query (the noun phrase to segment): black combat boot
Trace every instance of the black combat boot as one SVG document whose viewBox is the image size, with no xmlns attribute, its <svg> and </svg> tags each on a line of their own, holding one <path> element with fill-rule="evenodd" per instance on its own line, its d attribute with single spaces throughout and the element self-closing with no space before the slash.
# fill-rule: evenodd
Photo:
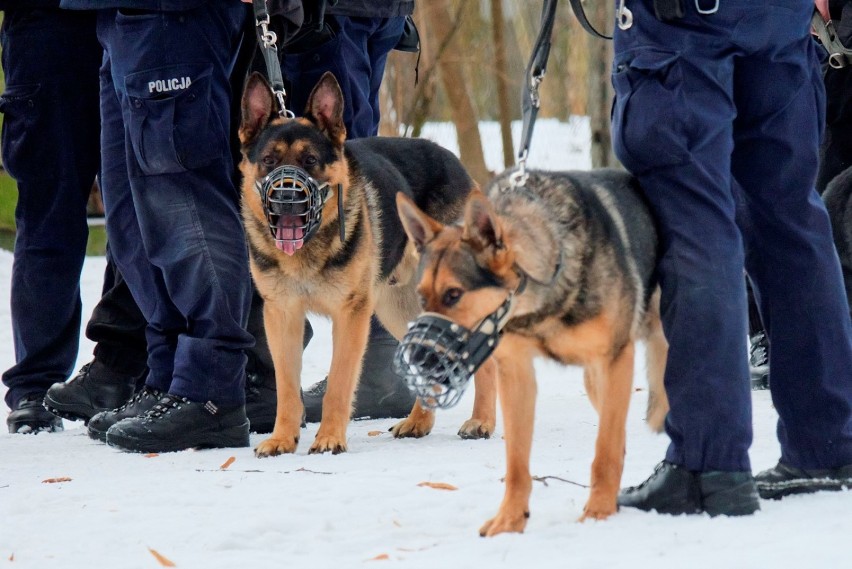
<svg viewBox="0 0 852 569">
<path fill-rule="evenodd" d="M 143 452 L 150 453 L 175 452 L 194 448 L 249 447 L 249 424 L 244 405 L 227 408 L 221 408 L 209 401 L 205 403 L 194 402 L 184 397 L 166 394 L 144 415 L 122 420 L 111 427 L 107 433 L 107 443 L 111 446 L 130 452 Z"/>
<path fill-rule="evenodd" d="M 403 379 L 394 373 L 392 363 L 397 342 L 374 318 L 371 324 L 371 330 L 360 379 L 355 397 L 352 418 L 357 419 L 403 418 L 408 416 L 416 398 L 408 388 Z M 320 422 L 322 414 L 322 402 L 327 386 L 327 377 L 304 391 L 303 398 L 305 406 L 306 418 L 307 422 Z"/>
<path fill-rule="evenodd" d="M 647 511 L 655 510 L 660 513 L 676 515 L 685 514 L 695 514 L 705 512 L 713 516 L 721 515 L 734 516 L 751 514 L 760 509 L 755 481 L 750 472 L 691 472 L 680 466 L 664 461 L 657 466 L 653 474 L 640 485 L 622 490 L 617 499 L 619 506 L 636 508 Z"/>
<path fill-rule="evenodd" d="M 93 416 L 88 423 L 88 433 L 91 438 L 105 442 L 108 429 L 119 421 L 144 414 L 156 404 L 163 395 L 159 390 L 146 386 L 136 393 L 121 406 L 113 410 L 101 412 Z"/>
<path fill-rule="evenodd" d="M 57 416 L 47 411 L 42 404 L 43 395 L 29 395 L 20 400 L 11 411 L 6 420 L 9 432 L 13 434 L 35 434 L 43 431 L 50 432 L 57 432 L 63 430 L 62 420 Z"/>
<path fill-rule="evenodd" d="M 81 420 L 87 424 L 96 413 L 117 408 L 130 399 L 147 374 L 147 368 L 135 374 L 123 373 L 109 368 L 96 359 L 82 367 L 75 377 L 64 383 L 56 383 L 48 389 L 44 399 L 44 406 L 54 414 L 69 420 Z"/>
<path fill-rule="evenodd" d="M 810 493 L 820 491 L 836 491 L 852 488 L 852 464 L 847 465 L 833 469 L 813 469 L 806 470 L 788 466 L 780 462 L 775 467 L 761 472 L 755 477 L 759 494 L 763 499 L 780 499 L 788 495 Z"/>
<path fill-rule="evenodd" d="M 750 349 L 749 364 L 752 390 L 764 390 L 769 388 L 769 344 L 765 332 L 761 331 L 749 337 Z"/>
</svg>

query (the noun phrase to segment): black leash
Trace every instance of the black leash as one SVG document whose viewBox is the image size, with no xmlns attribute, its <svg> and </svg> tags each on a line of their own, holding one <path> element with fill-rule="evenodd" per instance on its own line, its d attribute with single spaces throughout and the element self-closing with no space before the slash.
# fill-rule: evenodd
<svg viewBox="0 0 852 569">
<path fill-rule="evenodd" d="M 270 18 L 265 0 L 252 0 L 255 18 L 256 31 L 259 45 L 266 64 L 267 74 L 272 90 L 279 103 L 279 116 L 293 118 L 295 113 L 286 109 L 286 92 L 278 58 L 276 33 L 269 28 Z"/>
<path fill-rule="evenodd" d="M 613 38 L 598 31 L 590 22 L 586 16 L 584 9 L 582 5 L 582 0 L 570 0 L 570 3 L 575 15 L 583 28 L 592 35 L 605 40 L 610 40 Z"/>
<path fill-rule="evenodd" d="M 540 105 L 539 86 L 546 72 L 546 66 L 550 51 L 552 31 L 554 25 L 557 0 L 544 0 L 541 19 L 541 28 L 534 44 L 532 53 L 525 72 L 526 81 L 522 93 L 522 100 L 521 107 L 523 119 L 523 123 L 518 158 L 518 168 L 511 176 L 512 187 L 523 186 L 528 176 L 526 172 L 526 164 L 534 125 Z"/>
<path fill-rule="evenodd" d="M 534 44 L 532 53 L 525 72 L 526 81 L 522 94 L 522 102 L 521 106 L 523 123 L 518 158 L 518 169 L 510 175 L 511 186 L 515 188 L 523 186 L 528 178 L 526 166 L 534 125 L 540 105 L 539 86 L 543 79 L 546 72 L 546 66 L 549 55 L 557 5 L 557 0 L 544 0 L 541 19 L 541 28 Z M 608 40 L 612 38 L 597 31 L 591 24 L 586 16 L 580 0 L 569 0 L 572 8 L 582 27 L 591 34 L 597 37 Z"/>
</svg>

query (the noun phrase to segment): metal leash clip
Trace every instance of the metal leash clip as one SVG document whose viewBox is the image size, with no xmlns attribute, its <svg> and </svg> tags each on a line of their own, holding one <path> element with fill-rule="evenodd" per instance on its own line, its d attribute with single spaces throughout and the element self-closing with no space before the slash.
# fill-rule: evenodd
<svg viewBox="0 0 852 569">
<path fill-rule="evenodd" d="M 517 169 L 509 175 L 510 185 L 510 189 L 516 189 L 524 186 L 529 178 L 529 174 L 526 170 L 526 165 L 528 153 L 528 150 L 525 149 L 518 160 Z"/>
<path fill-rule="evenodd" d="M 627 30 L 632 27 L 633 21 L 633 12 L 627 8 L 625 4 L 625 0 L 621 0 L 616 11 L 617 26 L 622 30 Z"/>
<path fill-rule="evenodd" d="M 262 48 L 262 52 L 266 65 L 268 78 L 271 84 L 272 90 L 278 102 L 279 115 L 284 118 L 294 118 L 295 114 L 286 108 L 286 93 L 277 55 L 277 34 L 269 28 L 271 20 L 264 0 L 253 0 L 256 27 L 259 31 L 258 36 Z"/>
<path fill-rule="evenodd" d="M 840 69 L 849 65 L 852 60 L 852 50 L 846 48 L 840 40 L 838 36 L 832 20 L 826 22 L 818 11 L 815 10 L 812 20 L 812 25 L 815 32 L 820 41 L 828 53 L 828 62 L 831 67 L 835 69 Z"/>
</svg>

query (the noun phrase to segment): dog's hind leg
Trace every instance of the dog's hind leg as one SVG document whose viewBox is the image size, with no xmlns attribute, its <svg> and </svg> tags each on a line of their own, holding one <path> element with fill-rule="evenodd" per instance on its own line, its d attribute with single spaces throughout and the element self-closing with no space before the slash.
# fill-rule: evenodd
<svg viewBox="0 0 852 569">
<path fill-rule="evenodd" d="M 591 492 L 579 521 L 589 518 L 604 519 L 617 511 L 616 500 L 620 485 L 624 462 L 626 443 L 626 432 L 625 427 L 631 392 L 634 366 L 635 345 L 631 340 L 612 361 L 593 360 L 587 363 L 588 382 L 594 385 L 598 400 L 599 426 L 591 472 Z"/>
<path fill-rule="evenodd" d="M 347 451 L 346 432 L 351 415 L 353 398 L 360 375 L 369 332 L 369 323 L 373 310 L 373 303 L 369 297 L 361 296 L 342 304 L 337 312 L 332 315 L 332 331 L 333 351 L 331 365 L 328 377 L 328 387 L 323 399 L 321 424 L 310 450 L 311 454 L 329 452 L 336 454 Z"/>
<path fill-rule="evenodd" d="M 661 432 L 669 409 L 668 401 L 664 386 L 664 378 L 668 349 L 668 343 L 664 334 L 659 314 L 659 289 L 652 297 L 647 315 L 646 361 L 648 385 L 649 389 L 646 422 L 651 429 L 656 432 Z"/>
<path fill-rule="evenodd" d="M 531 348 L 518 341 L 512 341 L 512 337 L 505 337 L 498 351 L 498 388 L 504 423 L 507 470 L 505 480 L 506 487 L 503 500 L 496 516 L 485 523 L 480 529 L 480 536 L 491 536 L 507 532 L 523 532 L 529 516 L 529 499 L 532 487 L 532 480 L 529 470 L 529 465 L 533 431 L 536 393 L 536 385 Z"/>
<path fill-rule="evenodd" d="M 475 396 L 472 415 L 461 427 L 457 434 L 464 439 L 488 439 L 494 433 L 496 422 L 497 376 L 499 372 L 496 360 L 492 357 L 486 360 L 474 374 L 475 388 Z"/>
<path fill-rule="evenodd" d="M 267 298 L 263 308 L 265 330 L 275 370 L 277 397 L 276 419 L 272 434 L 255 448 L 256 457 L 264 457 L 295 452 L 298 443 L 303 411 L 303 406 L 300 394 L 300 381 L 302 361 L 302 347 L 305 311 L 301 305 L 294 302 L 285 303 L 277 300 L 273 301 Z"/>
</svg>

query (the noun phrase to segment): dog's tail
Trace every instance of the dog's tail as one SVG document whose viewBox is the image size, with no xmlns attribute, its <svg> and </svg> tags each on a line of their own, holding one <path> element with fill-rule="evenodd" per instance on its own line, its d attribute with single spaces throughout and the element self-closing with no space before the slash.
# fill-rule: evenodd
<svg viewBox="0 0 852 569">
<path fill-rule="evenodd" d="M 669 409 L 669 404 L 663 383 L 668 349 L 668 344 L 663 332 L 659 311 L 660 292 L 658 288 L 650 300 L 646 315 L 647 321 L 646 352 L 647 375 L 649 392 L 646 420 L 650 428 L 656 432 L 661 432 Z"/>
</svg>

